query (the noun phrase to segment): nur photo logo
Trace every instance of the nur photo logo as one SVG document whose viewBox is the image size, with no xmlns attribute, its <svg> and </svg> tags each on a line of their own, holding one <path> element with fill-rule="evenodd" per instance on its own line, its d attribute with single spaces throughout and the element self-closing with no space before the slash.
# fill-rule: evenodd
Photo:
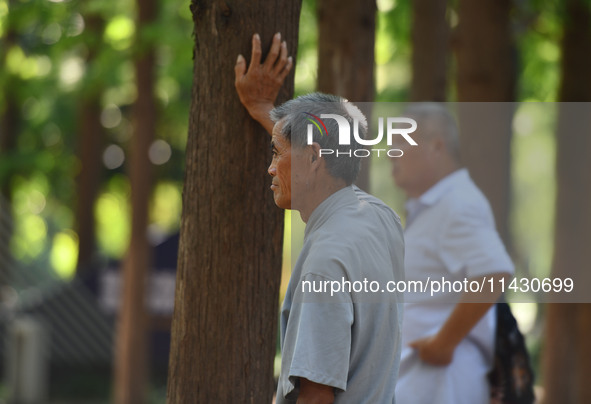
<svg viewBox="0 0 591 404">
<path fill-rule="evenodd" d="M 307 125 L 307 144 L 310 145 L 314 144 L 313 135 L 314 127 L 318 130 L 321 136 L 335 136 L 335 134 L 330 134 L 323 120 L 326 119 L 333 119 L 338 124 L 338 145 L 351 145 L 352 134 L 356 144 L 363 146 L 375 146 L 381 143 L 386 133 L 386 143 L 389 147 L 393 146 L 395 136 L 401 136 L 409 145 L 414 146 L 418 145 L 410 135 L 417 130 L 417 124 L 415 120 L 411 118 L 401 117 L 378 117 L 378 132 L 375 138 L 371 139 L 364 139 L 359 133 L 359 120 L 355 117 L 352 129 L 348 120 L 343 116 L 336 114 L 321 114 L 320 117 L 307 112 L 304 113 L 311 117 L 306 119 L 312 123 Z M 337 157 L 343 156 L 352 157 L 368 157 L 375 153 L 379 158 L 382 152 L 389 157 L 400 157 L 404 154 L 402 150 L 397 148 L 362 148 L 346 151 L 335 149 L 321 148 L 319 151 L 319 156 L 334 154 Z"/>
</svg>

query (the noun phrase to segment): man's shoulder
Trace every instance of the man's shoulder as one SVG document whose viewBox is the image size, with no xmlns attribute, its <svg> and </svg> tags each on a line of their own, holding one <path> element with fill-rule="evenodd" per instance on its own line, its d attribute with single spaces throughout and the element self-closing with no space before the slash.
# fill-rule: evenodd
<svg viewBox="0 0 591 404">
<path fill-rule="evenodd" d="M 389 243 L 400 236 L 403 232 L 400 219 L 396 213 L 386 205 L 378 199 L 370 196 L 371 200 L 364 200 L 360 199 L 358 204 L 350 206 L 333 215 L 326 221 L 324 225 L 315 232 L 315 241 L 324 245 L 329 245 L 328 249 L 336 245 L 343 247 L 359 248 L 371 238 L 377 235 L 385 243 Z"/>
<path fill-rule="evenodd" d="M 468 178 L 457 185 L 443 196 L 438 204 L 441 209 L 445 210 L 448 214 L 453 216 L 460 215 L 474 217 L 480 217 L 487 218 L 493 214 L 488 200 L 484 194 L 470 178 Z"/>
<path fill-rule="evenodd" d="M 380 199 L 372 195 L 365 192 L 358 187 L 353 184 L 353 189 L 357 197 L 361 204 L 366 204 L 379 211 L 388 218 L 388 216 L 393 220 L 401 226 L 401 221 L 399 216 L 396 212 Z"/>
</svg>

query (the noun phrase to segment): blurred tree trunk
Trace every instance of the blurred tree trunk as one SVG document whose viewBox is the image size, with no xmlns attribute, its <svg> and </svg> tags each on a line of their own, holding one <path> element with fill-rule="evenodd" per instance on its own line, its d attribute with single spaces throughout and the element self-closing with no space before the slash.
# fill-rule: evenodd
<svg viewBox="0 0 591 404">
<path fill-rule="evenodd" d="M 78 275 L 86 274 L 91 267 L 91 262 L 95 249 L 95 233 L 96 229 L 95 222 L 94 207 L 101 181 L 102 163 L 101 159 L 104 143 L 104 133 L 100 120 L 102 110 L 101 105 L 102 86 L 90 81 L 81 101 L 79 119 L 79 137 L 78 154 L 81 165 L 81 169 L 77 179 L 77 193 L 76 221 L 79 244 L 77 271 Z M 85 20 L 85 34 L 92 36 L 93 41 L 89 48 L 86 64 L 90 67 L 94 63 L 100 44 L 104 23 L 103 19 L 97 15 L 88 15 Z"/>
<path fill-rule="evenodd" d="M 14 91 L 14 87 L 11 83 L 7 83 L 3 88 L 4 95 L 3 106 L 0 116 L 0 155 L 10 156 L 16 147 L 16 142 L 19 123 L 20 109 Z M 0 188 L 1 195 L 8 204 L 12 199 L 11 184 L 12 172 L 12 167 L 8 167 L 8 170 L 2 173 Z M 5 79 L 10 82 L 13 82 L 17 79 L 13 77 L 6 77 Z M 5 43 L 10 42 L 6 38 Z M 2 66 L 6 65 L 2 62 Z"/>
<path fill-rule="evenodd" d="M 155 78 L 155 54 L 153 44 L 146 42 L 141 36 L 142 30 L 156 19 L 157 11 L 157 0 L 138 0 L 138 43 L 135 48 L 137 52 L 135 63 L 135 71 L 137 91 L 137 98 L 133 107 L 133 133 L 130 146 L 129 173 L 131 188 L 131 204 L 132 210 L 130 243 L 123 266 L 122 304 L 119 314 L 117 333 L 115 365 L 115 404 L 142 404 L 146 402 L 148 372 L 147 347 L 147 317 L 145 299 L 146 282 L 151 264 L 150 253 L 151 249 L 147 237 L 147 231 L 149 215 L 148 211 L 153 179 L 152 165 L 148 158 L 148 150 L 154 140 L 157 114 L 155 98 L 153 93 Z"/>
<path fill-rule="evenodd" d="M 274 33 L 281 32 L 293 55 L 297 53 L 300 1 L 260 0 L 228 4 L 210 0 L 193 0 L 191 6 L 194 20 L 195 44 L 193 95 L 190 116 L 179 252 L 168 383 L 168 403 L 270 403 L 274 389 L 273 366 L 275 353 L 283 227 L 283 212 L 275 206 L 269 189 L 270 181 L 266 170 L 271 159 L 269 144 L 270 139 L 261 126 L 251 119 L 240 103 L 234 87 L 234 65 L 238 54 L 250 55 L 252 34 L 257 32 L 261 35 L 264 57 Z M 284 102 L 293 95 L 293 72 L 279 95 L 278 102 Z"/>
<path fill-rule="evenodd" d="M 375 45 L 376 15 L 377 8 L 375 0 L 353 0 L 345 2 L 338 0 L 318 0 L 318 8 L 317 12 L 319 32 L 318 43 L 318 70 L 317 87 L 318 91 L 340 96 L 354 102 L 373 102 L 375 94 L 374 73 L 375 64 L 374 49 Z M 362 168 L 356 183 L 361 189 L 369 190 L 369 159 L 365 157 L 362 161 Z M 371 114 L 370 109 L 362 108 L 364 113 Z"/>
<path fill-rule="evenodd" d="M 413 0 L 412 5 L 412 79 L 410 100 L 414 102 L 421 101 L 437 101 L 442 102 L 446 101 L 447 64 L 448 54 L 450 50 L 450 29 L 446 18 L 447 0 Z"/>
<path fill-rule="evenodd" d="M 510 18 L 512 6 L 511 0 L 460 0 L 458 8 L 459 23 L 454 38 L 457 61 L 457 87 L 458 99 L 461 103 L 492 102 L 500 102 L 507 103 L 515 101 L 516 83 L 516 56 Z M 508 220 L 510 200 L 510 151 L 514 106 L 510 104 L 500 105 L 472 105 L 460 104 L 459 108 L 462 160 L 469 170 L 472 177 L 490 201 L 495 217 L 498 230 L 506 245 L 510 247 Z"/>
<path fill-rule="evenodd" d="M 591 20 L 591 8 L 586 0 L 570 0 L 565 2 L 566 17 L 563 23 L 561 87 L 559 93 L 559 100 L 564 103 L 560 105 L 557 135 L 557 190 L 553 271 L 555 277 L 573 276 L 575 287 L 587 294 L 591 286 L 591 275 L 588 270 L 591 259 L 591 217 L 589 210 L 591 203 L 591 107 Z M 547 311 L 543 360 L 545 394 L 544 403 L 557 403 L 582 404 L 591 402 L 591 384 L 588 379 L 591 374 L 591 303 L 575 303 L 571 304 L 548 304 Z"/>
<path fill-rule="evenodd" d="M 12 46 L 17 46 L 17 35 L 14 29 L 10 12 L 13 1 L 8 0 L 9 11 L 5 21 L 5 31 L 2 40 L 2 47 L 0 47 L 0 81 L 2 89 L 2 95 L 0 101 L 0 158 L 10 161 L 10 156 L 14 154 L 19 127 L 21 114 L 17 91 L 20 79 L 12 74 L 7 67 L 6 57 Z M 1 253 L 2 258 L 5 262 L 3 270 L 0 274 L 0 286 L 9 282 L 12 277 L 12 257 L 10 243 L 14 230 L 14 226 L 12 218 L 12 192 L 11 185 L 14 169 L 9 165 L 5 165 L 5 171 L 0 173 L 0 218 L 2 222 L 0 235 Z"/>
<path fill-rule="evenodd" d="M 20 107 L 17 98 L 17 91 L 20 79 L 14 76 L 7 65 L 7 55 L 12 46 L 17 46 L 17 34 L 14 29 L 11 16 L 11 8 L 14 0 L 7 0 L 8 12 L 5 22 L 4 32 L 0 49 L 0 83 L 2 86 L 2 97 L 0 100 L 0 155 L 9 157 L 16 146 L 16 142 L 20 113 Z M 10 185 L 11 175 L 12 174 L 10 170 L 1 173 L 0 192 L 6 202 L 9 204 L 12 198 Z"/>
</svg>

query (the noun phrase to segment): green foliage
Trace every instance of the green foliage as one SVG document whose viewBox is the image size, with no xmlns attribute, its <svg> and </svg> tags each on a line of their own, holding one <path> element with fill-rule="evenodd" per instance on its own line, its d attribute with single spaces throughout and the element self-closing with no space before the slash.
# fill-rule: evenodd
<svg viewBox="0 0 591 404">
<path fill-rule="evenodd" d="M 522 103 L 517 110 L 514 121 L 514 136 L 512 141 L 513 207 L 510 219 L 517 255 L 517 270 L 530 276 L 545 277 L 550 275 L 552 256 L 555 192 L 555 133 L 557 112 L 555 103 Z"/>
<path fill-rule="evenodd" d="M 129 198 L 130 194 L 129 179 L 121 173 L 110 178 L 105 189 L 98 198 L 95 207 L 95 215 L 97 223 L 98 242 L 107 255 L 114 257 L 121 258 L 125 252 L 130 235 L 129 219 L 130 215 Z"/>
<path fill-rule="evenodd" d="M 559 83 L 560 40 L 562 31 L 563 13 L 560 3 L 551 1 L 532 1 L 528 2 L 517 2 L 514 18 L 515 23 L 514 28 L 519 57 L 519 65 L 520 73 L 518 83 L 519 100 L 532 101 L 556 101 Z"/>
<path fill-rule="evenodd" d="M 410 73 L 410 32 L 411 10 L 410 1 L 380 0 L 377 2 L 378 8 L 375 50 L 376 68 L 375 80 L 376 84 L 376 101 L 390 102 L 403 101 L 407 99 L 411 80 Z"/>
<path fill-rule="evenodd" d="M 297 96 L 314 91 L 316 88 L 318 61 L 318 52 L 317 48 L 318 38 L 318 32 L 316 12 L 316 0 L 303 0 L 301 9 L 297 55 L 295 62 L 295 96 Z"/>
<path fill-rule="evenodd" d="M 83 163 L 78 157 L 80 107 L 84 100 L 98 99 L 103 109 L 101 120 L 107 147 L 115 145 L 127 155 L 131 130 L 131 105 L 135 102 L 136 94 L 133 58 L 148 44 L 154 47 L 157 57 L 157 74 L 154 93 L 159 105 L 159 119 L 157 127 L 160 155 L 156 170 L 158 182 L 163 181 L 155 190 L 153 218 L 157 232 L 171 232 L 177 229 L 180 216 L 180 184 L 183 178 L 185 149 L 192 81 L 192 21 L 187 4 L 164 1 L 160 4 L 157 21 L 141 30 L 137 30 L 135 2 L 131 0 L 117 1 L 92 0 L 54 1 L 39 0 L 19 1 L 0 0 L 0 37 L 5 45 L 0 50 L 0 84 L 4 91 L 0 92 L 0 118 L 12 104 L 19 113 L 15 117 L 14 147 L 0 151 L 0 183 L 13 201 L 14 235 L 11 245 L 16 258 L 31 265 L 50 266 L 59 276 L 68 278 L 72 275 L 78 240 L 75 231 L 74 210 L 77 197 L 75 179 Z M 103 167 L 104 183 L 95 207 L 100 253 L 120 257 L 127 247 L 129 235 L 129 216 L 127 180 L 124 165 L 110 169 Z"/>
</svg>

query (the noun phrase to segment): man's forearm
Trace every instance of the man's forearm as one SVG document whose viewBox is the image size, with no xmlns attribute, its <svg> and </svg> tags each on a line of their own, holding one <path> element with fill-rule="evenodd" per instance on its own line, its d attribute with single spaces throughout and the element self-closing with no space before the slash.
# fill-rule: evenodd
<svg viewBox="0 0 591 404">
<path fill-rule="evenodd" d="M 455 307 L 437 334 L 432 336 L 411 342 L 410 346 L 418 350 L 422 360 L 430 364 L 443 366 L 448 364 L 452 361 L 454 352 L 459 343 L 467 336 L 472 329 L 488 311 L 496 301 L 500 295 L 500 291 L 497 292 L 484 294 L 476 293 L 465 293 L 460 301 Z M 508 274 L 498 273 L 491 276 L 498 278 L 508 276 Z"/>
<path fill-rule="evenodd" d="M 248 109 L 248 111 L 252 118 L 259 122 L 267 132 L 271 135 L 273 130 L 274 124 L 270 117 L 270 113 L 274 106 L 273 104 L 267 104 L 265 105 L 260 105 L 255 108 Z"/>
<path fill-rule="evenodd" d="M 300 378 L 300 392 L 298 396 L 297 404 L 332 404 L 334 401 L 334 389 L 333 387 L 313 382 L 304 378 Z"/>
<path fill-rule="evenodd" d="M 493 293 L 488 292 L 480 293 L 464 293 L 460 301 L 456 306 L 436 336 L 443 342 L 449 344 L 455 347 L 467 336 L 470 331 L 488 311 L 495 303 L 500 296 L 502 291 L 498 290 Z M 496 273 L 486 277 L 501 278 L 509 274 L 501 273 Z M 481 278 L 471 279 L 480 281 Z"/>
<path fill-rule="evenodd" d="M 468 335 L 470 331 L 490 309 L 494 303 L 480 303 L 460 302 L 455 307 L 450 316 L 436 335 L 436 339 L 442 344 L 454 348 Z"/>
</svg>

